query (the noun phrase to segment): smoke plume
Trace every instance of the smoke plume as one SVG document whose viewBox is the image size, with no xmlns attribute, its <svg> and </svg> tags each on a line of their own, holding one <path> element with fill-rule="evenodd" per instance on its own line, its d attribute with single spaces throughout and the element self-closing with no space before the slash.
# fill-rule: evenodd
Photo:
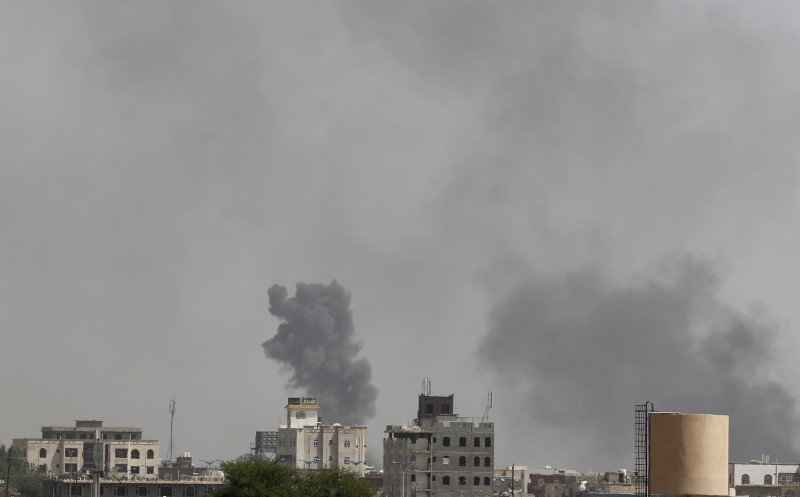
<svg viewBox="0 0 800 497">
<path fill-rule="evenodd" d="M 378 390 L 371 382 L 371 365 L 366 358 L 356 358 L 362 345 L 355 340 L 349 292 L 334 280 L 330 285 L 297 283 L 295 296 L 290 298 L 285 287 L 274 284 L 268 291 L 270 313 L 283 321 L 278 327 L 277 334 L 262 344 L 266 355 L 279 362 L 284 370 L 291 374 L 287 387 L 304 390 L 308 394 L 316 397 L 321 407 L 321 414 L 327 421 L 351 424 L 374 416 Z"/>
<path fill-rule="evenodd" d="M 587 460 L 587 455 L 602 463 L 629 467 L 633 462 L 634 406 L 652 400 L 657 410 L 730 415 L 730 456 L 733 461 L 750 459 L 768 451 L 783 460 L 797 455 L 792 440 L 798 424 L 795 401 L 783 386 L 767 377 L 776 335 L 775 328 L 758 309 L 740 311 L 722 303 L 718 297 L 719 274 L 704 261 L 681 259 L 662 266 L 658 272 L 627 285 L 611 284 L 596 271 L 584 270 L 549 278 L 530 278 L 497 302 L 492 314 L 492 327 L 483 344 L 481 357 L 492 370 L 519 389 L 534 420 L 526 424 L 552 456 L 571 463 Z"/>
</svg>

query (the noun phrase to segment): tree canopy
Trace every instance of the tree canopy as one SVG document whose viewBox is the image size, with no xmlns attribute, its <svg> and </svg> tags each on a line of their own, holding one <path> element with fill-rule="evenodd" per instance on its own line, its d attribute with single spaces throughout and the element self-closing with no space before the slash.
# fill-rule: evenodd
<svg viewBox="0 0 800 497">
<path fill-rule="evenodd" d="M 223 462 L 221 467 L 225 475 L 226 485 L 215 492 L 213 497 L 371 497 L 373 493 L 370 483 L 352 471 L 341 469 L 330 469 L 305 471 L 277 462 L 252 457 L 244 460 Z"/>
</svg>

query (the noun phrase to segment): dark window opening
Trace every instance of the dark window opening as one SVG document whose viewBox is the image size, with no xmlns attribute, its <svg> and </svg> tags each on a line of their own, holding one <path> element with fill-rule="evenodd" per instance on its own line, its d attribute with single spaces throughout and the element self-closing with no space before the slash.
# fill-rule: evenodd
<svg viewBox="0 0 800 497">
<path fill-rule="evenodd" d="M 480 484 L 480 477 L 476 477 L 478 476 L 474 477 L 473 485 L 475 486 L 479 486 Z"/>
<path fill-rule="evenodd" d="M 449 485 L 450 483 L 450 477 L 448 476 L 443 476 L 442 479 L 442 484 L 445 485 Z"/>
<path fill-rule="evenodd" d="M 480 437 L 475 437 L 473 442 L 473 446 L 476 447 L 480 447 Z"/>
<path fill-rule="evenodd" d="M 451 412 L 451 408 L 449 404 L 442 404 L 441 407 L 441 413 L 444 414 L 450 414 Z"/>
<path fill-rule="evenodd" d="M 491 461 L 490 457 L 485 457 L 484 460 L 484 466 L 486 467 L 490 467 L 491 465 Z"/>
<path fill-rule="evenodd" d="M 65 448 L 65 449 L 64 453 L 65 457 L 78 457 L 78 449 L 76 448 Z"/>
<path fill-rule="evenodd" d="M 434 410 L 434 407 L 432 403 L 426 403 L 425 406 L 425 413 L 428 414 L 433 414 Z"/>
<path fill-rule="evenodd" d="M 46 458 L 47 456 L 47 452 L 45 448 L 41 448 L 39 451 L 39 458 Z"/>
<path fill-rule="evenodd" d="M 449 447 L 450 445 L 450 438 L 448 437 L 443 437 L 443 440 L 442 445 L 446 447 Z"/>
<path fill-rule="evenodd" d="M 484 477 L 484 486 L 489 486 L 491 484 L 490 479 L 489 477 Z"/>
<path fill-rule="evenodd" d="M 140 454 L 139 450 L 135 449 L 133 449 L 132 451 L 131 449 L 130 458 L 133 459 L 138 459 L 140 458 Z"/>
<path fill-rule="evenodd" d="M 480 466 L 480 457 L 476 456 L 475 458 L 474 456 L 474 461 L 473 465 L 476 467 Z"/>
<path fill-rule="evenodd" d="M 467 441 L 466 437 L 460 437 L 459 440 L 459 446 L 462 447 L 466 447 L 467 445 Z"/>
<path fill-rule="evenodd" d="M 465 485 L 466 483 L 466 477 L 462 476 L 460 476 L 459 479 L 459 485 Z"/>
<path fill-rule="evenodd" d="M 459 459 L 459 466 L 466 466 L 466 457 L 464 456 L 460 456 Z"/>
<path fill-rule="evenodd" d="M 124 485 L 116 485 L 114 488 L 114 496 L 119 497 L 124 497 L 127 495 L 126 491 L 127 487 Z"/>
<path fill-rule="evenodd" d="M 149 459 L 153 459 L 154 457 L 154 451 L 151 449 L 149 449 L 146 454 L 146 458 Z"/>
<path fill-rule="evenodd" d="M 141 485 L 137 487 L 137 496 L 140 497 L 146 497 L 147 493 L 148 487 L 144 485 Z"/>
<path fill-rule="evenodd" d="M 484 447 L 491 447 L 492 445 L 492 441 L 490 437 L 485 437 Z"/>
</svg>

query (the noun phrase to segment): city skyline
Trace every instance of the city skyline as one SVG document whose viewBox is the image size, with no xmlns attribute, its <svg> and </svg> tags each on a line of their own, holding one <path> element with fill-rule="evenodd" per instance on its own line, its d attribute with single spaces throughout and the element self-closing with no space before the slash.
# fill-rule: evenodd
<svg viewBox="0 0 800 497">
<path fill-rule="evenodd" d="M 411 421 L 423 378 L 431 378 L 435 395 L 455 395 L 459 415 L 481 416 L 493 391 L 497 467 L 518 463 L 587 469 L 601 456 L 613 468 L 633 465 L 634 405 L 653 400 L 657 409 L 730 415 L 731 460 L 748 460 L 765 452 L 784 461 L 799 457 L 797 364 L 792 353 L 800 344 L 795 289 L 800 218 L 796 137 L 800 101 L 798 5 L 791 2 L 706 1 L 516 2 L 501 4 L 444 2 L 271 2 L 224 4 L 209 2 L 0 2 L 0 326 L 3 342 L 0 364 L 0 443 L 36 434 L 41 426 L 91 418 L 143 427 L 147 437 L 169 440 L 169 400 L 175 398 L 174 449 L 207 460 L 236 458 L 251 445 L 255 432 L 279 426 L 286 397 L 315 394 L 295 389 L 280 340 L 264 347 L 279 332 L 283 301 L 271 299 L 270 288 L 339 284 L 348 291 L 352 322 L 355 372 L 371 371 L 362 396 L 374 403 L 368 436 L 369 451 L 380 451 L 384 425 Z"/>
</svg>

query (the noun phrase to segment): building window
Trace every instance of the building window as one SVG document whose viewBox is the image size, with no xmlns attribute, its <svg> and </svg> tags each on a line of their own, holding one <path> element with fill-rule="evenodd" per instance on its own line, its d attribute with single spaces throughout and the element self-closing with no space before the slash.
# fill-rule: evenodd
<svg viewBox="0 0 800 497">
<path fill-rule="evenodd" d="M 466 477 L 462 476 L 460 476 L 459 479 L 459 485 L 465 485 L 466 483 Z"/>
<path fill-rule="evenodd" d="M 450 477 L 448 476 L 443 476 L 442 479 L 442 484 L 445 485 L 449 485 L 450 483 Z"/>
<path fill-rule="evenodd" d="M 39 458 L 46 458 L 47 456 L 47 450 L 44 448 L 40 448 L 39 453 Z"/>
<path fill-rule="evenodd" d="M 146 469 L 146 474 L 154 474 L 154 467 L 152 466 L 147 466 Z"/>
<path fill-rule="evenodd" d="M 772 475 L 768 475 L 770 474 L 764 476 L 764 484 L 767 485 L 772 485 Z"/>
<path fill-rule="evenodd" d="M 120 440 L 122 439 L 122 435 L 120 434 L 115 434 L 114 439 L 116 440 Z"/>
<path fill-rule="evenodd" d="M 315 447 L 319 447 L 320 445 L 320 444 L 319 440 L 314 440 L 313 442 L 313 446 Z"/>
<path fill-rule="evenodd" d="M 447 465 L 449 465 L 450 461 L 450 457 L 448 456 L 443 456 L 442 459 L 442 464 Z"/>
<path fill-rule="evenodd" d="M 331 438 L 328 443 L 330 444 L 328 445 L 332 445 L 334 441 L 333 438 Z"/>
<path fill-rule="evenodd" d="M 428 414 L 433 414 L 434 410 L 434 407 L 432 403 L 426 403 L 425 406 L 425 413 Z"/>
<path fill-rule="evenodd" d="M 431 481 L 435 482 L 436 480 L 436 475 L 432 475 L 431 477 Z"/>
<path fill-rule="evenodd" d="M 479 467 L 480 465 L 480 457 L 476 456 L 475 458 L 474 456 L 474 461 L 473 465 L 476 467 Z"/>
<path fill-rule="evenodd" d="M 184 489 L 184 497 L 194 497 L 195 495 L 195 487 L 190 485 L 187 485 Z"/>
<path fill-rule="evenodd" d="M 350 458 L 349 456 L 345 456 L 344 459 L 344 464 L 350 464 Z"/>
<path fill-rule="evenodd" d="M 127 487 L 124 485 L 116 485 L 114 488 L 114 496 L 119 497 L 126 497 L 127 495 L 126 491 Z"/>
<path fill-rule="evenodd" d="M 319 456 L 315 456 L 312 461 L 312 462 L 317 464 L 321 461 L 320 460 Z"/>
<path fill-rule="evenodd" d="M 460 437 L 459 440 L 459 446 L 462 447 L 466 447 L 467 445 L 467 441 L 466 437 Z"/>
<path fill-rule="evenodd" d="M 486 467 L 490 467 L 491 465 L 491 461 L 490 457 L 485 457 L 484 460 L 484 466 Z"/>
<path fill-rule="evenodd" d="M 149 449 L 146 454 L 146 458 L 149 459 L 154 459 L 154 451 L 151 449 Z"/>
<path fill-rule="evenodd" d="M 416 476 L 415 474 L 411 474 L 411 480 L 409 480 L 413 483 L 416 482 Z"/>
<path fill-rule="evenodd" d="M 117 464 L 116 467 L 117 472 L 124 473 L 126 473 L 128 468 L 126 464 Z"/>
<path fill-rule="evenodd" d="M 66 463 L 68 464 L 64 464 L 64 471 L 67 473 L 77 473 L 78 469 L 78 465 L 74 463 Z"/>
<path fill-rule="evenodd" d="M 65 449 L 64 453 L 65 457 L 78 457 L 78 449 L 76 448 L 65 448 Z"/>
<path fill-rule="evenodd" d="M 170 486 L 161 486 L 159 495 L 162 497 L 173 497 L 174 493 L 174 487 Z"/>
<path fill-rule="evenodd" d="M 459 459 L 459 466 L 466 466 L 466 457 L 464 456 L 460 456 Z"/>
<path fill-rule="evenodd" d="M 132 451 L 131 449 L 130 458 L 133 459 L 138 459 L 140 458 L 140 454 L 139 450 L 135 449 L 133 449 Z"/>
<path fill-rule="evenodd" d="M 347 441 L 344 441 L 344 447 L 346 447 L 346 448 L 351 446 L 351 442 L 349 440 L 345 440 Z"/>
<path fill-rule="evenodd" d="M 475 486 L 479 486 L 480 484 L 480 477 L 476 476 L 475 478 L 474 476 L 473 485 Z"/>
<path fill-rule="evenodd" d="M 750 484 L 750 478 L 748 474 L 743 474 L 742 477 L 742 483 L 743 485 L 747 485 Z"/>
<path fill-rule="evenodd" d="M 297 411 L 295 417 L 296 415 L 296 419 L 306 419 L 306 412 L 304 411 Z"/>
<path fill-rule="evenodd" d="M 333 461 L 333 457 L 331 456 L 329 456 L 328 459 L 329 462 L 332 462 Z"/>
<path fill-rule="evenodd" d="M 450 438 L 448 437 L 443 437 L 443 440 L 442 445 L 446 447 L 449 447 L 450 445 Z"/>
<path fill-rule="evenodd" d="M 137 486 L 137 496 L 140 497 L 147 497 L 148 492 L 148 487 L 144 485 L 141 485 Z"/>
<path fill-rule="evenodd" d="M 484 486 L 488 486 L 492 483 L 491 482 L 489 477 L 484 477 Z"/>
<path fill-rule="evenodd" d="M 115 449 L 115 458 L 127 458 L 128 454 L 128 453 L 127 449 L 122 449 L 119 448 Z"/>
<path fill-rule="evenodd" d="M 476 447 L 480 447 L 480 437 L 475 437 L 473 441 L 473 446 Z"/>
<path fill-rule="evenodd" d="M 492 445 L 492 441 L 490 437 L 485 437 L 484 446 L 487 447 L 491 447 Z"/>
<path fill-rule="evenodd" d="M 83 485 L 77 484 L 73 484 L 75 485 L 70 485 L 70 487 L 69 492 L 71 496 L 82 496 L 83 494 Z"/>
<path fill-rule="evenodd" d="M 441 409 L 441 413 L 444 414 L 450 414 L 451 412 L 451 410 L 450 405 L 445 403 L 446 404 L 442 404 Z"/>
</svg>

